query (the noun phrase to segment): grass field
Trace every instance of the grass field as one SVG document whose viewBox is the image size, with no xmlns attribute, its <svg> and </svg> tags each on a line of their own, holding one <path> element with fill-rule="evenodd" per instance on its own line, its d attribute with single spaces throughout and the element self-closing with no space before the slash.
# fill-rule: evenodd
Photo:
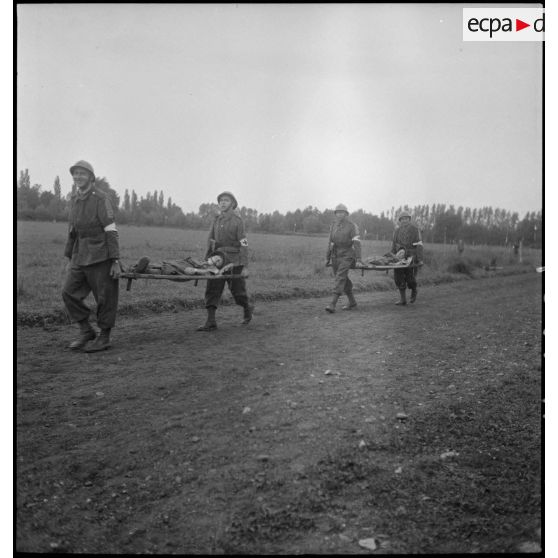
<svg viewBox="0 0 558 558">
<path fill-rule="evenodd" d="M 327 238 L 323 237 L 249 234 L 250 258 L 248 289 L 253 300 L 273 300 L 281 298 L 322 296 L 332 291 L 331 269 L 324 267 Z M 67 229 L 66 223 L 20 221 L 17 225 L 17 321 L 19 325 L 36 325 L 46 321 L 65 322 L 61 294 L 67 262 L 63 255 Z M 425 265 L 420 271 L 419 284 L 430 284 L 495 274 L 521 273 L 541 264 L 541 250 L 524 249 L 521 265 L 505 247 L 467 246 L 463 255 L 459 257 L 455 246 L 427 244 L 425 248 Z M 201 258 L 205 252 L 207 232 L 203 231 L 127 226 L 119 226 L 121 262 L 127 267 L 146 255 L 153 261 L 191 256 Z M 129 292 L 122 283 L 120 299 L 120 314 L 148 311 L 164 311 L 201 306 L 205 282 L 193 283 L 177 283 L 166 281 L 136 280 Z M 393 275 L 375 271 L 362 272 L 356 271 L 351 274 L 356 292 L 393 289 Z M 363 258 L 383 254 L 390 249 L 390 242 L 365 240 L 362 247 Z M 491 264 L 503 269 L 488 271 L 484 269 Z M 230 303 L 230 296 L 226 290 L 223 303 Z"/>
</svg>

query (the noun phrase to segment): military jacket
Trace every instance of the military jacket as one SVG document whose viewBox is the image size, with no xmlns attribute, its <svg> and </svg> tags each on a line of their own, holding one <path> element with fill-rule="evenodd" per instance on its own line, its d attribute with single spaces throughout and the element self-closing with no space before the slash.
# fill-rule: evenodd
<svg viewBox="0 0 558 558">
<path fill-rule="evenodd" d="M 340 223 L 333 223 L 331 227 L 326 258 L 328 261 L 333 256 L 344 256 L 355 258 L 361 260 L 361 246 L 358 226 L 350 221 L 346 220 Z"/>
<path fill-rule="evenodd" d="M 404 249 L 407 257 L 413 256 L 415 261 L 417 260 L 421 261 L 423 257 L 423 245 L 420 231 L 416 225 L 412 223 L 408 223 L 406 224 L 402 224 L 394 231 L 392 243 L 392 248 L 391 252 L 395 254 L 401 249 Z"/>
<path fill-rule="evenodd" d="M 236 266 L 248 266 L 248 241 L 246 237 L 244 225 L 242 218 L 231 209 L 218 215 L 214 220 L 209 231 L 207 257 L 215 250 L 222 250 L 227 256 L 228 261 Z"/>
<path fill-rule="evenodd" d="M 119 259 L 119 249 L 118 234 L 116 229 L 113 209 L 107 195 L 94 187 L 82 197 L 77 193 L 72 196 L 69 218 L 69 231 L 64 253 L 66 257 L 70 257 L 74 264 L 82 266 L 90 265 L 111 259 Z"/>
</svg>

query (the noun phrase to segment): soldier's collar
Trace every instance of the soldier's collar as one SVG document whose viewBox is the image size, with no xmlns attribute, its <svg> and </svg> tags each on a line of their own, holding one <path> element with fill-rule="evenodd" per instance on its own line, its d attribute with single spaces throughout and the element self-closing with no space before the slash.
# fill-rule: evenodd
<svg viewBox="0 0 558 558">
<path fill-rule="evenodd" d="M 90 185 L 84 192 L 82 191 L 78 188 L 76 193 L 76 197 L 79 199 L 86 199 L 92 192 L 93 194 L 94 189 L 93 185 Z"/>
</svg>

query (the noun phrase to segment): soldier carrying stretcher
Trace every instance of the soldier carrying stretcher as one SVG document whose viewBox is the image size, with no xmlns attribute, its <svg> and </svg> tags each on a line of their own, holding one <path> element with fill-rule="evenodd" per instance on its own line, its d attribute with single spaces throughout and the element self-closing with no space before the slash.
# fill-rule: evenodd
<svg viewBox="0 0 558 558">
<path fill-rule="evenodd" d="M 334 313 L 339 298 L 342 294 L 346 294 L 348 298 L 348 304 L 344 306 L 342 310 L 351 310 L 357 306 L 353 293 L 353 285 L 348 275 L 349 270 L 362 265 L 361 258 L 361 244 L 358 226 L 348 219 L 349 212 L 345 205 L 340 204 L 334 209 L 335 221 L 331 226 L 326 257 L 326 266 L 331 262 L 335 278 L 334 294 L 331 303 L 324 309 L 330 313 Z"/>
<path fill-rule="evenodd" d="M 76 190 L 71 199 L 68 234 L 64 254 L 70 260 L 62 295 L 66 310 L 71 321 L 79 323 L 79 337 L 68 345 L 71 350 L 84 350 L 88 352 L 102 351 L 110 347 L 110 333 L 115 324 L 118 304 L 120 266 L 119 259 L 119 239 L 114 217 L 114 210 L 107 195 L 96 187 L 96 178 L 92 165 L 86 161 L 80 160 L 70 168 Z M 97 304 L 97 324 L 100 329 L 99 336 L 89 321 L 90 309 L 84 302 L 91 291 Z"/>
<path fill-rule="evenodd" d="M 212 223 L 209 231 L 207 256 L 217 250 L 225 252 L 228 262 L 223 269 L 230 270 L 233 275 L 241 275 L 241 277 L 218 279 L 207 281 L 205 293 L 205 304 L 207 312 L 207 318 L 205 323 L 196 329 L 198 331 L 209 332 L 217 329 L 215 314 L 226 283 L 229 288 L 236 304 L 243 307 L 243 319 L 242 324 L 246 325 L 252 320 L 253 312 L 253 307 L 249 302 L 245 278 L 247 274 L 246 268 L 248 264 L 248 241 L 246 237 L 243 220 L 235 210 L 238 206 L 237 200 L 231 192 L 225 191 L 217 196 L 220 212 Z"/>
<path fill-rule="evenodd" d="M 415 303 L 417 296 L 417 282 L 416 277 L 418 270 L 418 266 L 422 264 L 423 256 L 423 244 L 419 228 L 411 222 L 411 215 L 408 211 L 403 211 L 398 218 L 399 225 L 394 232 L 391 252 L 395 254 L 404 249 L 405 257 L 413 257 L 413 262 L 415 265 L 399 269 L 394 269 L 394 280 L 400 294 L 400 299 L 395 303 L 398 305 L 407 305 L 406 288 L 411 289 L 411 295 L 410 302 Z"/>
</svg>

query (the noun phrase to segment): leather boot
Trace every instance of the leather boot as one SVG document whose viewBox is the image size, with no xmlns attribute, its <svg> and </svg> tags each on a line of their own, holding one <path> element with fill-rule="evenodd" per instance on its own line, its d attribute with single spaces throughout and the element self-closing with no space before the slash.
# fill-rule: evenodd
<svg viewBox="0 0 558 558">
<path fill-rule="evenodd" d="M 110 344 L 110 333 L 111 329 L 110 328 L 106 329 L 101 329 L 99 336 L 95 340 L 95 341 L 84 350 L 88 353 L 96 352 L 108 349 L 111 345 Z"/>
<path fill-rule="evenodd" d="M 204 325 L 197 328 L 197 331 L 211 331 L 217 329 L 216 318 L 215 320 L 216 308 L 214 307 L 207 307 L 207 319 Z"/>
<path fill-rule="evenodd" d="M 80 334 L 78 338 L 69 344 L 68 348 L 72 350 L 81 350 L 90 340 L 94 340 L 97 336 L 95 331 L 87 319 L 86 319 L 79 322 Z"/>
<path fill-rule="evenodd" d="M 242 324 L 244 325 L 248 324 L 252 320 L 254 307 L 248 304 L 244 307 L 244 311 Z"/>
<path fill-rule="evenodd" d="M 407 304 L 406 297 L 406 290 L 404 289 L 399 289 L 400 296 L 400 300 L 394 304 L 398 305 L 405 305 Z"/>
<path fill-rule="evenodd" d="M 357 303 L 352 292 L 347 294 L 348 300 L 348 304 L 343 306 L 342 309 L 345 310 L 350 310 L 356 307 Z"/>
<path fill-rule="evenodd" d="M 417 289 L 415 286 L 415 288 L 411 290 L 411 292 L 410 303 L 414 303 L 416 301 L 417 295 Z"/>
<path fill-rule="evenodd" d="M 325 309 L 326 311 L 330 313 L 334 313 L 337 302 L 340 296 L 339 294 L 334 294 L 331 302 Z"/>
</svg>

